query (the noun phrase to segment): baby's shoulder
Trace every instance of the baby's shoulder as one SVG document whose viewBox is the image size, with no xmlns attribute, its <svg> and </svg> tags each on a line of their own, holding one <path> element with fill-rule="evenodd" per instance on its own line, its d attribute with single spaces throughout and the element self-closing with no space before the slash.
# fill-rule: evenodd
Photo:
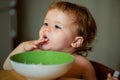
<svg viewBox="0 0 120 80">
<path fill-rule="evenodd" d="M 95 75 L 95 71 L 94 68 L 89 60 L 85 57 L 77 55 L 75 55 L 75 64 L 74 68 L 78 69 L 77 70 L 82 72 L 82 75 L 84 75 L 84 77 L 92 76 Z"/>
<path fill-rule="evenodd" d="M 85 57 L 79 55 L 75 55 L 75 63 L 78 67 L 82 67 L 81 68 L 86 70 L 92 68 L 93 68 L 93 67 L 90 61 Z"/>
<path fill-rule="evenodd" d="M 78 55 L 74 55 L 75 57 L 75 59 L 71 69 L 70 68 L 70 72 L 69 70 L 68 73 L 64 75 L 64 76 L 76 78 L 85 78 L 91 76 L 94 76 L 92 75 L 94 71 L 92 70 L 94 70 L 91 64 L 88 59 L 82 56 Z M 88 75 L 89 75 L 90 76 L 88 76 Z"/>
</svg>

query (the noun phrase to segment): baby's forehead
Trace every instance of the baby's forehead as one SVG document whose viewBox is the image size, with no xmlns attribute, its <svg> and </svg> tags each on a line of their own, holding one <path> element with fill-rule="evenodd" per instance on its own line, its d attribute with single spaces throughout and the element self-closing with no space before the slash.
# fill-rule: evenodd
<svg viewBox="0 0 120 80">
<path fill-rule="evenodd" d="M 54 11 L 55 14 L 56 12 L 56 11 L 61 13 L 61 12 L 66 16 L 71 19 L 68 20 L 72 20 L 74 22 L 75 21 L 77 16 L 76 16 L 75 12 L 74 12 L 67 10 L 62 10 L 58 8 L 52 8 L 54 9 L 50 9 L 46 12 L 49 13 L 50 11 Z"/>
</svg>

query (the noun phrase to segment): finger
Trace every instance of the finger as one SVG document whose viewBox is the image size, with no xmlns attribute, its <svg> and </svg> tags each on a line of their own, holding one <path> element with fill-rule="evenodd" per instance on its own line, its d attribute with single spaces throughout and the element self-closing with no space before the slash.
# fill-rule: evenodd
<svg viewBox="0 0 120 80">
<path fill-rule="evenodd" d="M 40 39 L 39 41 L 38 39 L 38 44 L 42 44 L 48 41 L 48 39 Z"/>
<path fill-rule="evenodd" d="M 110 73 L 108 73 L 107 76 L 107 80 L 112 80 L 112 77 Z"/>
</svg>

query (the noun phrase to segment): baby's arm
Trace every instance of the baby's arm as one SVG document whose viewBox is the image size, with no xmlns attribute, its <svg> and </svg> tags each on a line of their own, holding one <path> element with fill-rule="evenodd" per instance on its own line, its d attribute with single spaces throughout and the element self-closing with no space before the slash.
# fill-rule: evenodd
<svg viewBox="0 0 120 80">
<path fill-rule="evenodd" d="M 41 50 L 38 48 L 40 47 L 38 46 L 46 41 L 48 40 L 35 40 L 33 41 L 29 41 L 23 42 L 14 49 L 9 55 L 5 61 L 3 65 L 3 69 L 8 70 L 12 70 L 12 66 L 11 66 L 9 61 L 9 57 L 15 54 L 17 54 L 23 52 L 30 51 L 38 49 Z"/>
</svg>

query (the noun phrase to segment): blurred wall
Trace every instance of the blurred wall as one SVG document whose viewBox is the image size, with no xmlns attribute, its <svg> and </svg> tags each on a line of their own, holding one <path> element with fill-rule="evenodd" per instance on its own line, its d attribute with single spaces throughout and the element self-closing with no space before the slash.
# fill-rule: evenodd
<svg viewBox="0 0 120 80">
<path fill-rule="evenodd" d="M 15 37 L 16 33 L 16 23 L 17 25 L 16 21 L 17 23 L 16 18 L 16 11 L 14 7 L 15 7 L 16 1 L 17 0 L 0 0 L 0 69 L 2 69 L 2 66 L 4 61 L 7 57 L 9 53 L 10 53 L 13 48 L 13 38 Z"/>
<path fill-rule="evenodd" d="M 49 5 L 49 4 L 53 2 L 53 0 L 18 0 L 18 6 L 19 4 L 18 9 L 19 9 L 18 12 L 18 22 L 19 20 L 18 25 L 18 30 L 19 40 L 22 41 L 34 39 L 37 39 L 39 37 L 38 32 L 39 34 L 39 30 L 42 24 L 45 14 L 46 10 Z"/>
<path fill-rule="evenodd" d="M 97 61 L 102 63 L 114 69 L 118 70 L 118 64 L 120 64 L 120 58 L 119 60 L 120 53 L 120 49 L 119 51 L 120 45 L 120 35 L 119 37 L 120 31 L 119 33 L 120 27 L 120 15 L 119 17 L 120 11 L 120 0 L 66 0 L 68 1 L 82 5 L 86 6 L 89 9 L 93 15 L 97 24 L 98 29 L 98 33 L 94 43 L 94 48 L 92 52 L 91 51 L 88 57 L 89 59 Z M 48 6 L 53 0 L 21 0 L 21 5 L 19 13 L 18 13 L 20 17 L 19 16 L 20 22 L 17 24 L 20 24 L 18 28 L 20 28 L 19 29 L 18 33 L 21 41 L 24 41 L 33 39 L 37 39 L 39 35 L 38 34 L 40 28 L 42 24 L 42 22 L 44 18 L 46 9 Z"/>
</svg>

